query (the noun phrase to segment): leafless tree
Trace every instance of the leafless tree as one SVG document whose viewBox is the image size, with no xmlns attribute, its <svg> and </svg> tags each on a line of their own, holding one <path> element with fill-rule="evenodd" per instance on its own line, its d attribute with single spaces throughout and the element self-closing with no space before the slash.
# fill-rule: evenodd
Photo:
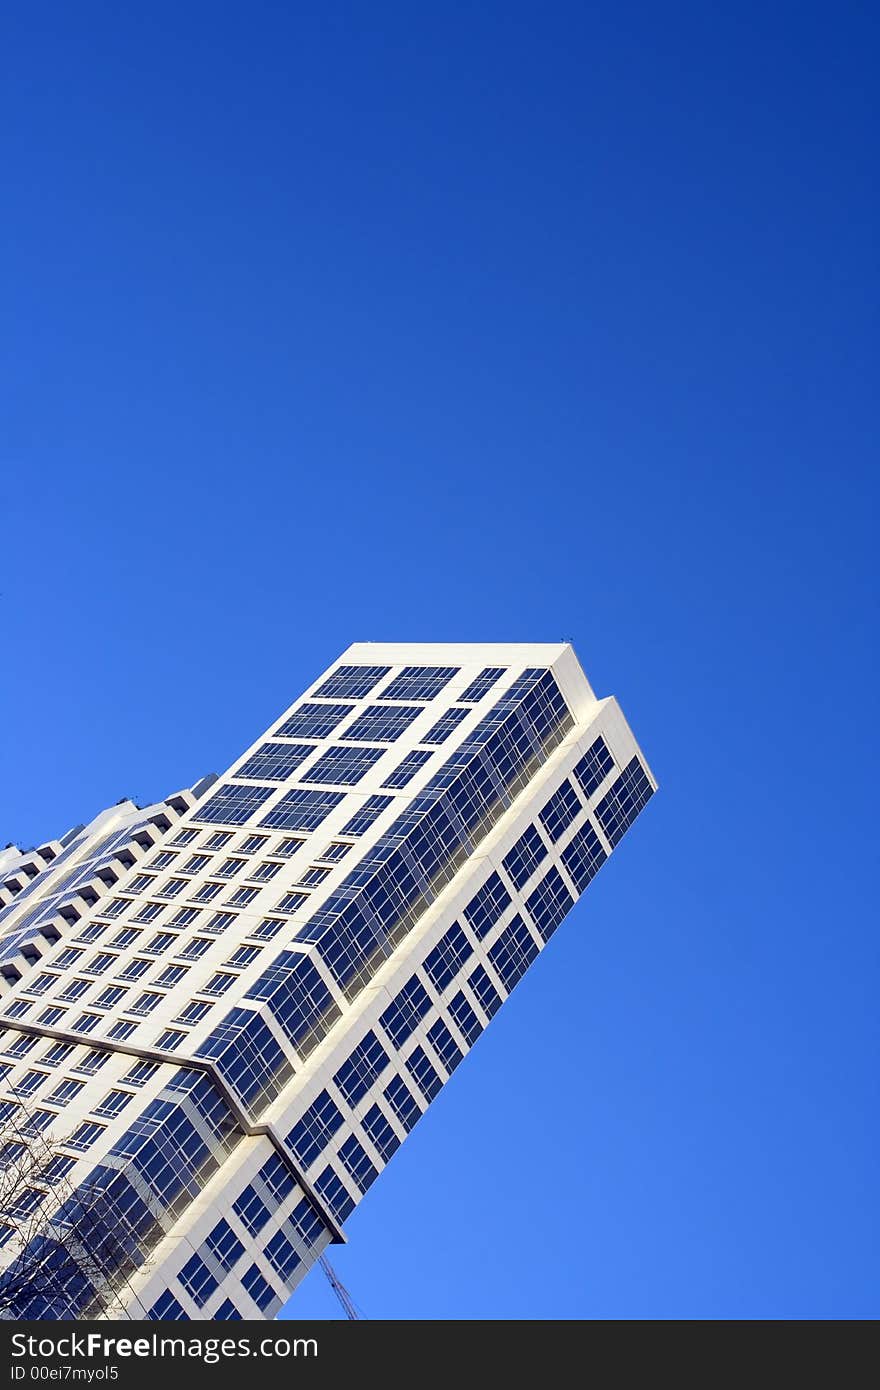
<svg viewBox="0 0 880 1390">
<path fill-rule="evenodd" d="M 35 1113 L 22 1103 L 0 1122 L 0 1318 L 138 1317 L 128 1279 L 136 1268 L 137 1234 L 102 1186 L 85 1182 L 74 1188 L 66 1175 L 64 1161 L 54 1148 L 64 1140 L 48 1140 L 37 1124 Z"/>
</svg>

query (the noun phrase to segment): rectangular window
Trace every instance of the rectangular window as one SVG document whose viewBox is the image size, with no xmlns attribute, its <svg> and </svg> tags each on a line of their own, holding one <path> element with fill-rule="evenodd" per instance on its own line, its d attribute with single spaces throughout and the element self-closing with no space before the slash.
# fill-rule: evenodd
<svg viewBox="0 0 880 1390">
<path fill-rule="evenodd" d="M 269 918 L 265 918 L 260 924 L 250 935 L 257 940 L 266 941 L 273 939 L 278 933 L 280 929 L 284 924 L 281 920 Z"/>
<path fill-rule="evenodd" d="M 284 837 L 278 844 L 273 852 L 278 856 L 287 858 L 291 857 L 299 851 L 306 842 L 302 839 L 291 837 Z"/>
<path fill-rule="evenodd" d="M 480 939 L 486 936 L 502 915 L 511 902 L 510 896 L 497 872 L 493 872 L 481 889 L 475 895 L 465 910 L 464 914 L 468 923 Z"/>
<path fill-rule="evenodd" d="M 309 901 L 309 894 L 300 892 L 290 892 L 284 896 L 280 902 L 275 906 L 274 910 L 278 912 L 293 914 L 297 912 L 303 905 Z"/>
<path fill-rule="evenodd" d="M 266 742 L 251 755 L 251 757 L 232 775 L 237 778 L 263 779 L 281 782 L 288 780 L 300 764 L 314 751 L 314 747 L 308 744 Z"/>
<path fill-rule="evenodd" d="M 88 980 L 80 978 L 75 978 L 66 983 L 63 989 L 58 992 L 57 998 L 69 1002 L 75 1001 L 83 996 L 87 991 L 90 985 Z"/>
<path fill-rule="evenodd" d="M 123 999 L 129 991 L 121 986 L 108 986 L 101 993 L 95 1001 L 93 1007 L 104 1009 L 111 1009 Z"/>
<path fill-rule="evenodd" d="M 144 1060 L 136 1063 L 122 1079 L 124 1083 L 135 1086 L 140 1086 L 153 1077 L 158 1070 L 159 1063 Z"/>
<path fill-rule="evenodd" d="M 179 938 L 169 933 L 163 932 L 158 932 L 150 941 L 146 946 L 141 949 L 151 954 L 158 955 L 163 953 L 178 942 Z"/>
<path fill-rule="evenodd" d="M 48 1074 L 40 1071 L 29 1070 L 14 1083 L 10 1088 L 14 1094 L 22 1096 L 29 1096 L 39 1089 L 48 1078 Z"/>
<path fill-rule="evenodd" d="M 74 1069 L 85 1074 L 92 1075 L 105 1065 L 111 1054 L 102 1050 L 91 1049 L 78 1064 L 77 1063 Z"/>
<path fill-rule="evenodd" d="M 53 963 L 56 968 L 61 969 L 67 969 L 72 967 L 84 956 L 84 950 L 70 947 L 62 951 Z"/>
<path fill-rule="evenodd" d="M 233 837 L 231 831 L 212 832 L 206 839 L 203 848 L 210 851 L 217 851 L 229 844 Z M 228 791 L 238 791 L 242 789 L 229 787 Z"/>
<path fill-rule="evenodd" d="M 449 737 L 470 712 L 468 709 L 454 706 L 442 715 L 420 742 L 427 745 L 440 745 Z"/>
<path fill-rule="evenodd" d="M 153 1011 L 163 999 L 163 995 L 149 991 L 144 991 L 134 1002 L 129 1009 L 130 1012 L 140 1015 L 146 1015 Z"/>
<path fill-rule="evenodd" d="M 441 1079 L 421 1046 L 417 1046 L 405 1063 L 407 1069 L 427 1101 L 431 1101 L 439 1092 L 442 1086 Z"/>
<path fill-rule="evenodd" d="M 136 1026 L 133 1022 L 120 1020 L 112 1025 L 108 1031 L 108 1039 L 124 1041 L 128 1039 L 134 1031 Z"/>
<path fill-rule="evenodd" d="M 111 947 L 123 949 L 131 944 L 143 934 L 140 931 L 132 928 L 122 928 L 109 943 Z"/>
<path fill-rule="evenodd" d="M 56 1026 L 65 1015 L 66 1010 L 57 1006 L 53 1006 L 43 1010 L 37 1020 L 39 1024 L 48 1027 Z"/>
<path fill-rule="evenodd" d="M 257 1176 L 263 1183 L 277 1204 L 281 1205 L 291 1193 L 294 1187 L 294 1183 L 288 1168 L 277 1153 L 273 1153 L 260 1169 Z"/>
<path fill-rule="evenodd" d="M 230 825 L 240 825 L 246 822 L 264 803 L 273 793 L 275 787 L 244 784 L 224 784 L 204 805 L 195 809 L 193 818 L 202 823 L 212 823 L 221 822 Z"/>
<path fill-rule="evenodd" d="M 132 1096 L 129 1092 L 114 1089 L 110 1091 L 94 1109 L 95 1114 L 110 1118 L 117 1116 L 131 1102 Z"/>
<path fill-rule="evenodd" d="M 53 1043 L 48 1049 L 42 1060 L 46 1064 L 52 1066 L 61 1066 L 68 1058 L 74 1050 L 74 1045 L 65 1043 Z"/>
<path fill-rule="evenodd" d="M 182 1306 L 169 1290 L 165 1290 L 146 1314 L 147 1320 L 190 1320 L 189 1316 L 184 1310 Z"/>
<path fill-rule="evenodd" d="M 95 955 L 86 968 L 87 973 L 96 974 L 100 974 L 104 972 L 120 958 L 116 955 L 108 952 L 103 952 Z"/>
<path fill-rule="evenodd" d="M 185 1039 L 186 1034 L 178 1030 L 168 1029 L 163 1032 L 158 1039 L 156 1045 L 157 1049 L 161 1051 L 175 1051 Z"/>
<path fill-rule="evenodd" d="M 420 769 L 433 756 L 431 752 L 417 749 L 407 754 L 401 762 L 384 781 L 383 786 L 388 788 L 399 789 L 408 784 Z"/>
<path fill-rule="evenodd" d="M 387 807 L 393 803 L 393 797 L 374 795 L 366 798 L 362 806 L 344 826 L 341 833 L 354 837 L 364 834 L 373 824 Z"/>
<path fill-rule="evenodd" d="M 167 925 L 170 927 L 178 929 L 191 925 L 199 916 L 199 908 L 183 907 L 178 910 L 174 917 Z"/>
<path fill-rule="evenodd" d="M 447 1026 L 442 1020 L 437 1020 L 428 1031 L 427 1038 L 432 1047 L 448 1073 L 452 1073 L 461 1061 L 463 1055 Z"/>
<path fill-rule="evenodd" d="M 539 952 L 539 948 L 521 917 L 517 914 L 503 931 L 496 942 L 489 950 L 489 958 L 509 993 Z"/>
<path fill-rule="evenodd" d="M 133 916 L 132 921 L 139 923 L 148 923 L 155 920 L 163 910 L 163 905 L 155 902 L 147 901 L 141 905 Z M 176 880 L 182 884 L 185 880 Z"/>
<path fill-rule="evenodd" d="M 353 846 L 347 843 L 335 841 L 326 846 L 320 854 L 318 858 L 324 861 L 334 863 L 338 862 L 347 855 Z"/>
<path fill-rule="evenodd" d="M 542 939 L 546 943 L 573 904 L 574 900 L 557 869 L 552 866 L 534 891 L 526 900 L 526 908 Z"/>
<path fill-rule="evenodd" d="M 324 1089 L 308 1108 L 287 1135 L 286 1142 L 305 1170 L 311 1165 L 343 1123 L 342 1113 Z"/>
<path fill-rule="evenodd" d="M 180 952 L 180 958 L 186 960 L 193 960 L 198 959 L 208 951 L 213 943 L 210 938 L 199 937 L 195 937 L 185 945 L 184 949 Z"/>
<path fill-rule="evenodd" d="M 417 1026 L 419 1022 L 431 1009 L 431 1001 L 424 987 L 414 974 L 398 993 L 391 1005 L 380 1016 L 379 1022 L 397 1048 L 401 1047 Z"/>
<path fill-rule="evenodd" d="M 261 953 L 260 948 L 249 945 L 242 945 L 237 948 L 229 959 L 225 964 L 234 968 L 243 969 L 256 960 Z"/>
<path fill-rule="evenodd" d="M 221 1219 L 206 1238 L 205 1244 L 214 1257 L 226 1272 L 230 1271 L 238 1260 L 244 1253 L 244 1246 L 225 1219 Z"/>
<path fill-rule="evenodd" d="M 377 1169 L 356 1137 L 350 1136 L 341 1146 L 339 1150 L 339 1158 L 347 1172 L 361 1192 L 366 1191 L 378 1175 Z"/>
<path fill-rule="evenodd" d="M 340 736 L 349 741 L 368 742 L 394 742 L 422 712 L 421 706 L 403 706 L 391 707 L 379 705 L 371 705 L 364 710 L 349 728 Z"/>
<path fill-rule="evenodd" d="M 573 773 L 587 798 L 592 797 L 606 777 L 615 767 L 614 761 L 604 740 L 600 735 L 573 769 Z"/>
<path fill-rule="evenodd" d="M 224 886 L 222 882 L 212 882 L 208 881 L 200 885 L 192 895 L 193 901 L 201 903 L 212 901 L 217 896 Z"/>
<path fill-rule="evenodd" d="M 268 840 L 267 836 L 256 834 L 248 834 L 238 848 L 238 852 L 247 855 L 254 855 L 263 850 Z"/>
<path fill-rule="evenodd" d="M 348 747 L 341 745 L 334 745 L 327 749 L 312 767 L 301 774 L 300 781 L 318 784 L 352 786 L 359 782 L 383 755 L 386 750 L 375 747 Z"/>
<path fill-rule="evenodd" d="M 462 694 L 457 697 L 460 703 L 475 703 L 482 699 L 504 673 L 505 668 L 487 667 L 475 678 Z"/>
<path fill-rule="evenodd" d="M 226 911 L 219 911 L 214 913 L 203 930 L 216 936 L 221 934 L 230 927 L 238 920 L 237 914 Z"/>
<path fill-rule="evenodd" d="M 464 963 L 473 953 L 473 949 L 459 923 L 454 923 L 438 944 L 426 957 L 424 963 L 425 972 L 440 994 L 457 974 Z"/>
<path fill-rule="evenodd" d="M 176 965 L 170 965 L 165 968 L 155 982 L 157 988 L 172 988 L 183 979 L 187 972 L 188 967 Z"/>
<path fill-rule="evenodd" d="M 234 1203 L 232 1208 L 239 1220 L 250 1235 L 255 1238 L 268 1222 L 270 1218 L 270 1212 L 253 1188 L 248 1186 Z"/>
<path fill-rule="evenodd" d="M 379 698 L 386 700 L 406 700 L 429 701 L 435 698 L 453 676 L 457 674 L 459 668 L 444 667 L 413 666 L 404 668 L 385 689 Z"/>
<path fill-rule="evenodd" d="M 179 1282 L 197 1305 L 200 1309 L 218 1287 L 218 1280 L 205 1264 L 198 1254 L 191 1257 L 178 1274 Z"/>
<path fill-rule="evenodd" d="M 366 666 L 344 665 L 337 668 L 314 694 L 314 698 L 360 699 L 365 697 L 390 670 L 389 666 Z"/>
<path fill-rule="evenodd" d="M 536 827 L 530 825 L 502 861 L 504 869 L 517 889 L 521 889 L 547 855 L 547 848 Z"/>
<path fill-rule="evenodd" d="M 362 1121 L 362 1127 L 380 1156 L 383 1162 L 387 1163 L 402 1142 L 378 1105 L 374 1105 L 365 1115 Z"/>
<path fill-rule="evenodd" d="M 287 792 L 273 809 L 269 812 L 261 823 L 264 827 L 306 831 L 310 831 L 318 827 L 343 798 L 344 793 L 312 791 L 297 788 Z"/>
<path fill-rule="evenodd" d="M 596 815 L 600 825 L 610 844 L 614 848 L 653 794 L 653 789 L 639 759 L 635 756 L 596 807 Z"/>
<path fill-rule="evenodd" d="M 420 1117 L 422 1112 L 405 1082 L 400 1076 L 394 1076 L 384 1091 L 384 1097 L 404 1129 L 409 1132 Z"/>
<path fill-rule="evenodd" d="M 226 992 L 237 978 L 235 975 L 217 972 L 211 978 L 202 988 L 200 992 L 218 996 Z"/>
<path fill-rule="evenodd" d="M 308 702 L 299 707 L 275 732 L 275 736 L 298 738 L 322 739 L 329 736 L 338 725 L 355 707 L 350 704 L 321 704 Z"/>
<path fill-rule="evenodd" d="M 449 1011 L 460 1033 L 468 1047 L 472 1046 L 482 1031 L 483 1026 L 463 993 L 459 991 L 451 1000 L 449 1004 Z"/>
<path fill-rule="evenodd" d="M 315 1181 L 315 1188 L 339 1223 L 344 1222 L 355 1206 L 355 1201 L 331 1166 L 329 1164 Z"/>
<path fill-rule="evenodd" d="M 187 845 L 195 838 L 196 832 L 195 830 L 188 828 L 177 832 L 170 842 L 172 845 L 183 846 Z"/>
<path fill-rule="evenodd" d="M 188 886 L 188 880 L 180 877 L 175 877 L 166 881 L 162 888 L 158 890 L 158 896 L 165 898 L 172 898 L 178 895 L 184 888 Z"/>
<path fill-rule="evenodd" d="M 264 1251 L 265 1257 L 284 1284 L 288 1282 L 301 1261 L 299 1255 L 283 1232 L 278 1230 L 267 1243 Z"/>
<path fill-rule="evenodd" d="M 281 1303 L 281 1299 L 270 1286 L 260 1272 L 255 1263 L 245 1273 L 242 1277 L 241 1282 L 255 1304 L 263 1314 L 267 1316 L 270 1308 Z"/>
<path fill-rule="evenodd" d="M 501 996 L 485 970 L 482 966 L 477 966 L 468 978 L 467 982 L 473 991 L 487 1019 L 491 1019 L 497 1011 L 502 1002 Z"/>
<path fill-rule="evenodd" d="M 102 936 L 107 929 L 106 926 L 99 924 L 93 924 L 83 928 L 78 934 L 74 940 L 85 943 L 93 943 Z"/>
<path fill-rule="evenodd" d="M 210 1010 L 211 1005 L 203 1001 L 189 1001 L 173 1021 L 191 1027 L 201 1021 Z"/>
<path fill-rule="evenodd" d="M 115 898 L 99 909 L 99 915 L 108 918 L 115 918 L 121 915 L 131 904 L 132 900 L 128 898 Z"/>
<path fill-rule="evenodd" d="M 550 838 L 554 843 L 558 840 L 582 810 L 582 805 L 570 781 L 566 779 L 548 801 L 539 815 L 539 819 Z"/>
<path fill-rule="evenodd" d="M 190 875 L 195 875 L 203 871 L 210 862 L 211 856 L 206 853 L 198 853 L 192 855 L 179 872 Z"/>
<path fill-rule="evenodd" d="M 147 874 L 139 874 L 127 885 L 127 891 L 135 895 L 143 893 L 151 889 L 156 880 L 156 876 Z"/>
<path fill-rule="evenodd" d="M 387 1053 L 371 1030 L 354 1050 L 332 1078 L 334 1082 L 349 1105 L 353 1108 L 370 1088 L 389 1062 Z"/>
<path fill-rule="evenodd" d="M 325 868 L 315 867 L 313 866 L 306 869 L 301 876 L 296 882 L 296 886 L 307 887 L 314 887 L 320 885 L 327 877 L 330 871 Z"/>
<path fill-rule="evenodd" d="M 280 864 L 269 861 L 263 861 L 254 868 L 248 876 L 251 881 L 255 882 L 264 883 L 269 881 L 276 876 L 282 866 Z"/>
<path fill-rule="evenodd" d="M 132 958 L 124 967 L 121 971 L 119 978 L 128 981 L 133 981 L 138 979 L 145 975 L 150 968 L 152 964 L 150 960 L 142 958 Z"/>
<path fill-rule="evenodd" d="M 225 901 L 227 905 L 242 908 L 247 907 L 254 899 L 260 890 L 256 887 L 238 886 Z"/>
<path fill-rule="evenodd" d="M 88 1121 L 80 1124 L 70 1137 L 64 1141 L 66 1147 L 75 1149 L 83 1152 L 90 1148 L 105 1132 L 105 1126 Z"/>
</svg>

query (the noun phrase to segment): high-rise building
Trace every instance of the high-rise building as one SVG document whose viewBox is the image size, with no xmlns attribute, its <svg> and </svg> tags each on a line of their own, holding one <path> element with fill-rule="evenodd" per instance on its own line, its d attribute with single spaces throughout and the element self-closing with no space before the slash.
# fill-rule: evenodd
<svg viewBox="0 0 880 1390">
<path fill-rule="evenodd" d="M 272 1317 L 329 1243 L 341 1241 L 347 1218 L 635 819 L 657 786 L 614 699 L 596 699 L 569 645 L 367 644 L 351 648 L 206 790 L 202 784 L 129 868 L 114 867 L 112 889 L 78 899 L 73 913 L 58 913 L 59 892 L 34 890 L 23 929 L 13 899 L 0 930 L 27 947 L 22 932 L 41 933 L 38 969 L 10 958 L 0 1010 L 0 1165 L 36 1144 L 40 1155 L 18 1187 L 0 1184 L 0 1309 L 5 1316 L 57 1319 L 91 1315 L 214 1320 Z"/>
</svg>

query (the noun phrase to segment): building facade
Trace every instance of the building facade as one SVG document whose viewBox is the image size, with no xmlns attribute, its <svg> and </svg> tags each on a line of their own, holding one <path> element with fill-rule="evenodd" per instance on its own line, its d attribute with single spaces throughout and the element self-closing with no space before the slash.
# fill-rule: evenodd
<svg viewBox="0 0 880 1390">
<path fill-rule="evenodd" d="M 343 1240 L 347 1218 L 546 943 L 657 787 L 615 700 L 595 697 L 569 645 L 355 644 L 207 789 L 201 785 L 155 844 L 91 902 L 79 899 L 74 920 L 58 916 L 35 966 L 10 968 L 0 1006 L 0 1164 L 9 1145 L 37 1143 L 45 1157 L 0 1214 L 0 1303 L 6 1316 L 55 1319 L 82 1316 L 217 1320 L 272 1317 L 329 1243 Z M 44 928 L 35 891 L 26 931 Z"/>
</svg>

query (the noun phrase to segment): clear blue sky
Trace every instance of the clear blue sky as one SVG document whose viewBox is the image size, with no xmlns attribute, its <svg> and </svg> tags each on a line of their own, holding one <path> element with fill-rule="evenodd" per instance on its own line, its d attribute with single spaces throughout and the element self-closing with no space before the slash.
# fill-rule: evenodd
<svg viewBox="0 0 880 1390">
<path fill-rule="evenodd" d="M 877 209 L 869 148 L 876 138 L 877 7 L 842 4 L 198 4 L 85 3 L 12 4 L 4 40 L 2 728 L 0 843 L 48 838 L 126 794 L 148 802 L 227 764 L 351 639 L 572 639 L 597 691 L 618 695 L 663 789 L 359 1211 L 335 1263 L 372 1318 L 878 1316 L 875 669 L 871 619 L 876 599 L 875 342 Z M 319 1274 L 295 1298 L 302 1316 L 338 1315 Z"/>
</svg>

